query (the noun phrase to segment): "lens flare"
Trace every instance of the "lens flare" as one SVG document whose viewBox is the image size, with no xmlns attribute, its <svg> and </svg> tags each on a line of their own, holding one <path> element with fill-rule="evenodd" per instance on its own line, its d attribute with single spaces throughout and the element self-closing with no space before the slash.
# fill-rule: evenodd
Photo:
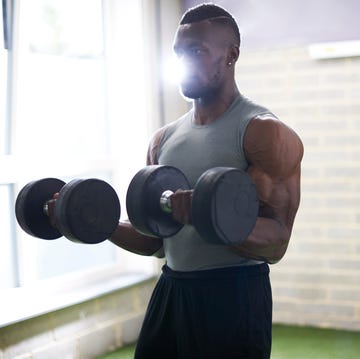
<svg viewBox="0 0 360 359">
<path fill-rule="evenodd" d="M 182 79 L 185 77 L 186 73 L 186 69 L 183 62 L 176 57 L 177 56 L 172 56 L 172 57 L 165 61 L 163 67 L 163 77 L 166 82 L 179 85 Z"/>
</svg>

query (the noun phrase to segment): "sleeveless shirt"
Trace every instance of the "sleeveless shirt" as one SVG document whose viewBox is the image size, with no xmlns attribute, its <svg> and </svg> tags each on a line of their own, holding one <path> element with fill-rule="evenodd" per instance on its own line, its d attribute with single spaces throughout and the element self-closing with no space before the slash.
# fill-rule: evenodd
<svg viewBox="0 0 360 359">
<path fill-rule="evenodd" d="M 186 175 L 192 188 L 202 173 L 211 168 L 219 166 L 226 167 L 233 167 L 246 170 L 248 166 L 243 149 L 243 139 L 246 128 L 251 119 L 259 115 L 272 114 L 269 110 L 254 103 L 239 94 L 225 113 L 209 124 L 199 125 L 194 125 L 194 110 L 192 109 L 182 117 L 167 126 L 158 151 L 158 161 L 160 165 L 170 165 L 178 168 Z M 235 266 L 259 264 L 263 262 L 243 258 L 233 252 L 230 247 L 220 244 L 211 244 L 199 235 L 194 227 L 186 224 L 176 235 L 163 239 L 165 255 L 168 267 L 177 271 L 184 271 L 201 270 Z"/>
</svg>

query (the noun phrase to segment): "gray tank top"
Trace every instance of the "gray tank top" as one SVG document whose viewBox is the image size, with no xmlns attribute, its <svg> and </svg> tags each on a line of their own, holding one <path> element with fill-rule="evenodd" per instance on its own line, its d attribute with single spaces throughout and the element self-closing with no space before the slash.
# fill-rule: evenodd
<svg viewBox="0 0 360 359">
<path fill-rule="evenodd" d="M 239 95 L 225 113 L 208 125 L 198 126 L 194 124 L 192 110 L 168 126 L 159 147 L 158 156 L 158 162 L 162 165 L 170 165 L 179 168 L 187 177 L 192 187 L 203 172 L 210 168 L 219 166 L 228 167 L 234 167 L 246 170 L 248 166 L 243 150 L 243 137 L 247 126 L 251 119 L 258 115 L 269 114 L 270 111 L 253 103 L 244 97 Z M 261 262 L 240 257 L 227 246 L 210 244 L 198 234 L 193 226 L 186 225 L 180 232 L 169 238 L 164 239 L 164 250 L 167 264 L 172 270 L 182 271 L 201 270 L 234 266 L 259 264 Z"/>
</svg>

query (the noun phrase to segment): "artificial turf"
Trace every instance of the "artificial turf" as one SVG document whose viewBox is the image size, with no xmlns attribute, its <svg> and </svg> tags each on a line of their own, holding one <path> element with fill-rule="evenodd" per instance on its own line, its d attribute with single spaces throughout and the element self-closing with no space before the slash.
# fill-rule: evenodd
<svg viewBox="0 0 360 359">
<path fill-rule="evenodd" d="M 345 331 L 339 330 L 279 325 L 273 325 L 273 338 L 271 359 L 356 359 L 360 358 L 360 332 Z M 135 346 L 127 346 L 116 351 L 99 357 L 98 359 L 133 359 Z"/>
</svg>

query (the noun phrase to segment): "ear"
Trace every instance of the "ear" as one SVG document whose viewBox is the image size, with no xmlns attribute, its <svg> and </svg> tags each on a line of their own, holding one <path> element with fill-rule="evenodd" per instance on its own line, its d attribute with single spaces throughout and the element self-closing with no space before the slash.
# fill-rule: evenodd
<svg viewBox="0 0 360 359">
<path fill-rule="evenodd" d="M 228 52 L 227 63 L 230 64 L 230 63 L 233 64 L 238 60 L 240 53 L 240 51 L 239 46 L 235 45 L 231 45 L 228 50 Z"/>
</svg>

